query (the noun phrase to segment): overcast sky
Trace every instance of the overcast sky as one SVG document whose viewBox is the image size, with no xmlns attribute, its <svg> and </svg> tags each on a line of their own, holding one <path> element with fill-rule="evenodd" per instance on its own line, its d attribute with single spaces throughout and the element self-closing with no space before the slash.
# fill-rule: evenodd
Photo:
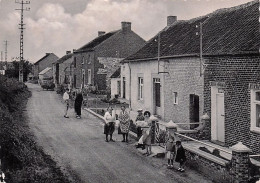
<svg viewBox="0 0 260 183">
<path fill-rule="evenodd" d="M 120 29 L 122 21 L 128 21 L 132 22 L 132 29 L 147 41 L 159 31 L 166 26 L 166 17 L 169 15 L 176 15 L 179 20 L 186 20 L 210 13 L 216 9 L 230 7 L 248 2 L 251 0 L 31 0 L 30 6 L 30 11 L 24 13 L 24 21 L 26 29 L 24 33 L 24 58 L 34 63 L 46 54 L 45 53 L 53 52 L 60 57 L 64 55 L 66 51 L 79 48 L 96 37 L 98 31 L 105 31 L 107 32 Z M 5 51 L 4 40 L 8 40 L 8 60 L 19 55 L 19 41 L 20 33 L 18 27 L 20 19 L 20 11 L 14 10 L 21 7 L 14 0 L 0 0 L 0 51 Z"/>
</svg>

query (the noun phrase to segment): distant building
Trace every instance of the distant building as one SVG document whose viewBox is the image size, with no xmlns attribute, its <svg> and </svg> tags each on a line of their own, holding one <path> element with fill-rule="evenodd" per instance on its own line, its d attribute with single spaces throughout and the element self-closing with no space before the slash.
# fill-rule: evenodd
<svg viewBox="0 0 260 183">
<path fill-rule="evenodd" d="M 65 55 L 59 59 L 54 63 L 53 64 L 53 74 L 54 82 L 56 86 L 59 84 L 72 84 L 72 76 L 71 78 L 72 73 L 73 53 L 70 52 L 72 51 L 67 51 Z"/>
<path fill-rule="evenodd" d="M 53 53 L 46 53 L 46 55 L 36 62 L 34 63 L 33 68 L 33 73 L 35 77 L 38 77 L 39 73 L 48 67 L 52 67 L 52 64 L 58 60 L 59 58 Z"/>
<path fill-rule="evenodd" d="M 106 33 L 102 31 L 98 31 L 98 37 L 88 43 L 80 48 L 74 51 L 74 64 L 75 71 L 73 76 L 74 86 L 78 88 L 87 85 L 91 85 L 95 86 L 99 90 L 103 90 L 110 89 L 110 77 L 120 66 L 120 61 L 138 50 L 143 46 L 144 46 L 145 42 L 139 35 L 132 31 L 130 22 L 121 22 L 122 28 L 119 30 Z"/>
<path fill-rule="evenodd" d="M 121 73 L 121 68 L 118 68 L 111 76 L 111 98 L 116 98 L 121 97 L 121 78 L 120 71 Z"/>
<path fill-rule="evenodd" d="M 51 79 L 53 76 L 52 68 L 50 67 L 48 67 L 46 68 L 40 72 L 38 78 L 39 78 L 38 82 L 39 80 L 39 84 L 42 84 L 43 80 L 47 78 Z"/>
</svg>

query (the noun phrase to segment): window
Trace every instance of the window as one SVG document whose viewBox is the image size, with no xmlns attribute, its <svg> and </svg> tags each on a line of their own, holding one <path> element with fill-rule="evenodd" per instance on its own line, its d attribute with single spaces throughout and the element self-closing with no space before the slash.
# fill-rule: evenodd
<svg viewBox="0 0 260 183">
<path fill-rule="evenodd" d="M 91 84 L 91 79 L 92 81 L 91 76 L 91 69 L 88 69 L 88 84 Z"/>
<path fill-rule="evenodd" d="M 143 100 L 143 77 L 138 77 L 138 100 Z"/>
<path fill-rule="evenodd" d="M 258 90 L 251 90 L 251 130 L 255 131 L 260 132 L 260 91 Z"/>
<path fill-rule="evenodd" d="M 178 93 L 177 92 L 173 92 L 173 102 L 174 104 L 178 104 Z"/>
<path fill-rule="evenodd" d="M 88 58 L 87 62 L 88 60 L 88 64 L 91 64 L 91 58 L 89 53 Z"/>
<path fill-rule="evenodd" d="M 85 62 L 85 57 L 83 55 L 82 60 L 82 66 Z"/>
</svg>

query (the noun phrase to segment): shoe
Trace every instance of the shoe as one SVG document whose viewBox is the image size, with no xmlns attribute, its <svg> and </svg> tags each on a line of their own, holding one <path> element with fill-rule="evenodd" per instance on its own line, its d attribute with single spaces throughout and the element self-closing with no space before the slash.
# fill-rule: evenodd
<svg viewBox="0 0 260 183">
<path fill-rule="evenodd" d="M 130 141 L 127 140 L 124 142 L 128 143 Z"/>
<path fill-rule="evenodd" d="M 64 115 L 65 118 L 70 118 L 68 116 Z"/>
<path fill-rule="evenodd" d="M 82 117 L 78 116 L 75 118 L 79 119 Z"/>
<path fill-rule="evenodd" d="M 146 149 L 145 148 L 145 145 L 143 143 L 142 145 L 142 150 Z"/>
<path fill-rule="evenodd" d="M 110 139 L 110 141 L 115 142 L 113 139 Z"/>
<path fill-rule="evenodd" d="M 108 142 L 110 142 L 106 139 L 105 141 Z"/>
<path fill-rule="evenodd" d="M 175 166 L 171 165 L 170 164 L 171 168 L 175 168 L 173 167 Z"/>
<path fill-rule="evenodd" d="M 171 168 L 171 164 L 170 166 L 168 163 L 167 168 Z"/>
<path fill-rule="evenodd" d="M 185 171 L 182 167 L 180 171 L 183 172 Z"/>
<path fill-rule="evenodd" d="M 182 168 L 179 168 L 176 170 L 181 171 Z"/>
<path fill-rule="evenodd" d="M 126 142 L 124 138 L 121 142 Z"/>
</svg>

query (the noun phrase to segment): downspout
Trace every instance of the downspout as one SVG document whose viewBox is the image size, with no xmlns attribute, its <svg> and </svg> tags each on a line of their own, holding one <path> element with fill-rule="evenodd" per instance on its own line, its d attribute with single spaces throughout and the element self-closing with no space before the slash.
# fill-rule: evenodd
<svg viewBox="0 0 260 183">
<path fill-rule="evenodd" d="M 128 65 L 129 67 L 129 106 L 130 110 L 132 110 L 131 103 L 131 72 L 130 61 Z"/>
</svg>

